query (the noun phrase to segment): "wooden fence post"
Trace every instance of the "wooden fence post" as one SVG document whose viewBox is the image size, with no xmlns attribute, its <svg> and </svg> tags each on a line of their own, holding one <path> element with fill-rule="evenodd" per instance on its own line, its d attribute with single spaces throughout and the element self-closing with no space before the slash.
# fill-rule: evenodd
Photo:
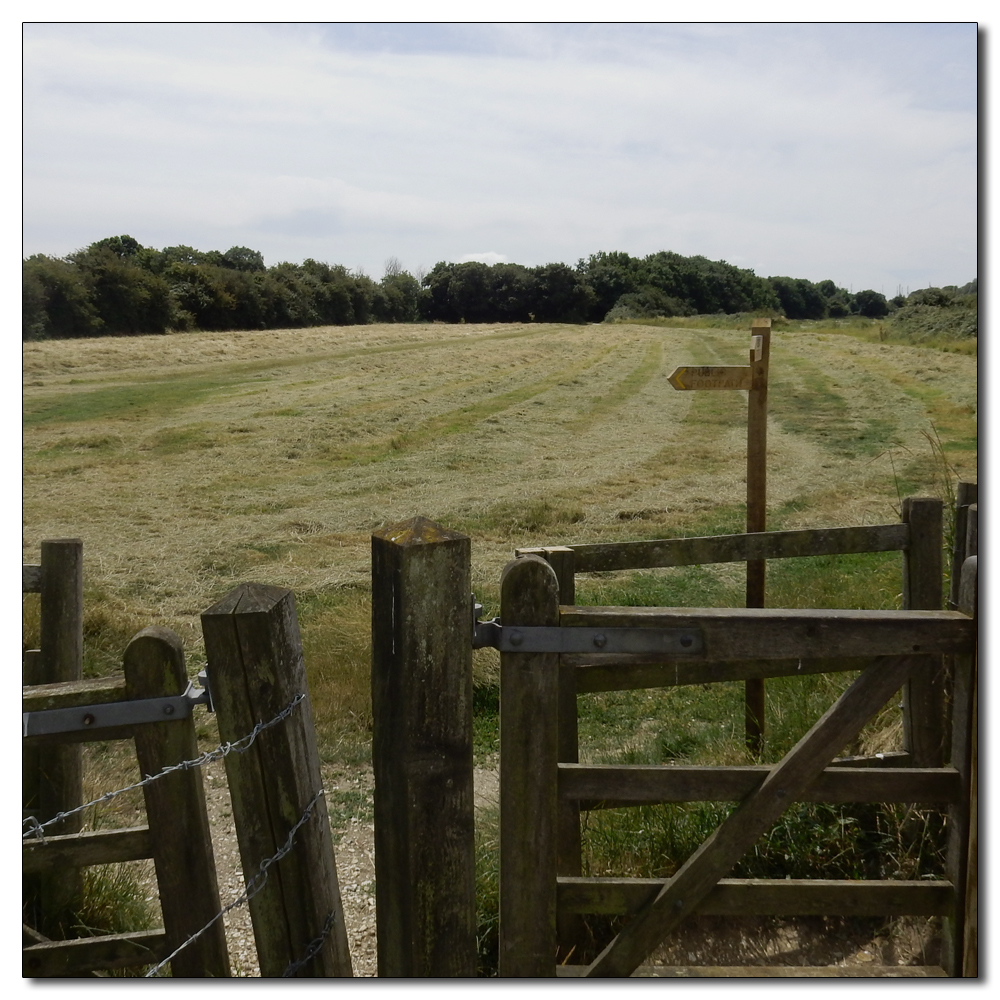
<svg viewBox="0 0 1000 1000">
<path fill-rule="evenodd" d="M 563 763 L 579 763 L 576 667 L 560 662 L 558 704 L 558 762 Z M 560 800 L 557 804 L 557 875 L 579 877 L 582 873 L 582 852 L 579 802 L 571 800 Z M 575 606 L 575 553 L 572 547 L 553 546 L 544 548 L 540 553 L 553 569 L 558 581 L 559 605 Z M 586 934 L 583 918 L 578 914 L 562 914 L 557 917 L 559 946 L 568 952 L 575 944 L 578 948 L 584 945 Z"/>
<path fill-rule="evenodd" d="M 946 874 L 955 887 L 955 913 L 945 921 L 942 964 L 951 977 L 974 977 L 978 975 L 978 648 L 973 654 L 954 657 L 955 669 L 952 720 L 951 764 L 962 776 L 963 800 L 949 808 Z M 958 611 L 978 619 L 978 556 L 970 556 L 963 565 L 960 580 Z"/>
<path fill-rule="evenodd" d="M 958 482 L 954 515 L 954 530 L 949 599 L 949 608 L 953 610 L 958 606 L 961 571 L 965 558 L 976 553 L 967 551 L 967 536 L 969 517 L 969 508 L 978 503 L 978 483 Z"/>
<path fill-rule="evenodd" d="M 231 742 L 247 737 L 257 725 L 277 719 L 299 695 L 305 695 L 282 721 L 260 731 L 247 751 L 226 755 L 225 762 L 245 879 L 253 879 L 263 862 L 280 852 L 300 820 L 309 816 L 295 833 L 291 851 L 270 868 L 266 884 L 249 902 L 262 977 L 279 977 L 320 938 L 323 946 L 296 974 L 305 977 L 352 976 L 352 972 L 327 809 L 323 796 L 319 759 L 293 594 L 287 589 L 246 582 L 201 615 L 210 685 L 222 741 Z"/>
<path fill-rule="evenodd" d="M 40 599 L 40 654 L 26 660 L 23 683 L 31 685 L 81 680 L 82 676 L 83 626 L 83 544 L 80 538 L 47 539 L 41 542 Z M 24 806 L 42 822 L 82 804 L 82 753 L 80 745 L 58 745 L 27 750 L 22 765 L 25 773 Z M 54 875 L 38 875 L 25 880 L 26 894 L 37 901 L 38 912 L 32 917 L 56 932 L 79 902 L 82 892 L 82 875 L 77 869 Z M 82 817 L 77 814 L 47 829 L 54 835 L 78 833 L 81 829 Z"/>
<path fill-rule="evenodd" d="M 477 968 L 472 720 L 472 645 L 471 540 L 421 516 L 372 534 L 372 700 L 378 967 L 379 977 L 475 977 Z"/>
<path fill-rule="evenodd" d="M 748 393 L 747 498 L 746 532 L 753 533 L 766 531 L 767 426 L 769 365 L 771 330 L 771 319 L 755 320 L 751 328 L 751 349 L 750 353 L 751 387 Z M 763 749 L 765 734 L 765 684 L 763 678 L 745 680 L 745 737 L 747 747 L 755 757 L 759 757 Z M 746 575 L 746 608 L 763 608 L 765 603 L 766 561 L 748 559 Z"/>
<path fill-rule="evenodd" d="M 499 972 L 501 977 L 553 977 L 556 969 L 557 929 L 556 923 L 559 655 L 555 653 L 505 653 L 501 653 L 500 708 L 500 885 Z M 550 565 L 538 556 L 528 555 L 507 564 L 502 578 L 500 619 L 504 627 L 560 625 L 558 580 Z"/>
<path fill-rule="evenodd" d="M 935 498 L 908 497 L 903 500 L 902 519 L 910 527 L 910 541 L 903 555 L 903 608 L 910 610 L 941 610 L 943 599 L 943 565 L 942 500 Z M 929 657 L 913 673 L 903 692 L 904 718 L 904 745 L 911 755 L 912 765 L 919 767 L 941 767 L 946 753 L 946 721 L 947 681 L 943 657 Z"/>
<path fill-rule="evenodd" d="M 143 787 L 168 953 L 173 951 L 210 922 L 221 910 L 201 769 L 191 768 L 176 771 Z M 170 630 L 151 626 L 136 634 L 125 649 L 124 668 L 127 695 L 131 699 L 169 697 L 183 694 L 188 685 L 181 639 Z M 154 775 L 167 767 L 199 756 L 193 716 L 181 719 L 137 727 L 134 744 L 141 775 Z M 170 961 L 173 978 L 230 977 L 224 925 L 220 919 Z"/>
</svg>

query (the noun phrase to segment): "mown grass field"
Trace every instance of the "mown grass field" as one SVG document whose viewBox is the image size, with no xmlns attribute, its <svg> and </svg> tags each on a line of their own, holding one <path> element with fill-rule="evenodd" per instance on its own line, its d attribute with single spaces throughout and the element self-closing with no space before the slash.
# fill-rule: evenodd
<svg viewBox="0 0 1000 1000">
<path fill-rule="evenodd" d="M 79 535 L 85 541 L 86 671 L 101 675 L 118 669 L 129 636 L 147 624 L 167 625 L 182 634 L 193 674 L 204 662 L 198 615 L 241 581 L 255 580 L 295 590 L 321 744 L 326 761 L 343 766 L 367 760 L 369 727 L 370 534 L 377 528 L 419 514 L 472 536 L 474 586 L 488 613 L 495 612 L 501 568 L 519 546 L 742 531 L 745 514 L 745 392 L 675 392 L 666 377 L 679 364 L 746 364 L 750 330 L 633 325 L 457 325 L 427 324 L 41 342 L 24 344 L 24 562 L 36 562 L 41 539 Z M 957 479 L 977 479 L 977 360 L 968 354 L 866 340 L 835 331 L 784 331 L 773 333 L 769 403 L 769 528 L 892 523 L 906 494 L 949 496 Z M 742 684 L 601 695 L 581 699 L 581 759 L 605 762 L 739 761 L 742 750 Z M 889 555 L 772 563 L 768 579 L 769 606 L 895 607 L 900 599 L 899 556 Z M 743 570 L 737 565 L 579 579 L 580 603 L 721 606 L 742 604 Z M 627 821 L 597 815 L 588 827 L 588 862 L 596 875 L 612 857 L 634 874 L 671 872 L 675 854 L 713 817 L 659 819 L 643 810 Z M 804 684 L 768 682 L 768 756 L 779 755 L 827 707 L 840 682 L 815 678 Z M 477 763 L 489 767 L 496 754 L 496 655 L 477 652 Z M 899 721 L 889 712 L 867 733 L 868 750 L 891 749 Z M 25 597 L 25 642 L 37 642 L 37 603 Z M 901 843 L 890 831 L 853 864 Z M 818 821 L 845 836 L 843 816 Z M 113 764 L 94 758 L 95 781 Z M 899 872 L 916 870 L 904 856 Z"/>
<path fill-rule="evenodd" d="M 461 325 L 425 324 L 38 342 L 24 344 L 24 561 L 35 561 L 43 538 L 77 536 L 84 538 L 88 672 L 114 671 L 127 638 L 146 624 L 163 624 L 181 633 L 194 670 L 203 660 L 198 614 L 248 578 L 295 590 L 310 667 L 325 729 L 364 733 L 368 724 L 369 536 L 374 529 L 421 513 L 473 538 L 474 586 L 491 611 L 502 567 L 517 546 L 740 531 L 745 519 L 745 392 L 676 392 L 666 378 L 678 364 L 745 364 L 749 330 L 631 325 Z M 932 349 L 866 342 L 845 334 L 780 330 L 773 334 L 769 408 L 769 528 L 892 522 L 905 494 L 948 495 L 956 478 L 976 478 L 976 358 Z M 637 575 L 631 580 L 580 579 L 583 602 L 703 605 L 741 604 L 742 569 L 731 566 Z M 780 562 L 770 569 L 771 606 L 894 600 L 898 591 L 897 556 L 872 577 L 863 559 L 851 578 L 866 579 L 867 596 L 848 594 L 843 560 L 823 571 Z M 31 642 L 32 601 L 24 601 Z"/>
</svg>

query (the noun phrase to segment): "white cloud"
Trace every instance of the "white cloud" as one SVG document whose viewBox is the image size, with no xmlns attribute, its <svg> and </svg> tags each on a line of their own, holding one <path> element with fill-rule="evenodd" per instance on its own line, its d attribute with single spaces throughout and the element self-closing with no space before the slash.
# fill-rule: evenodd
<svg viewBox="0 0 1000 1000">
<path fill-rule="evenodd" d="M 492 251 L 486 251 L 488 252 L 464 254 L 458 258 L 458 263 L 471 262 L 479 262 L 491 265 L 510 262 L 505 255 Z"/>
<path fill-rule="evenodd" d="M 128 232 L 147 245 L 254 246 L 270 261 L 314 258 L 363 264 L 375 274 L 389 254 L 410 262 L 463 259 L 464 246 L 503 246 L 505 259 L 531 265 L 615 248 L 639 255 L 662 249 L 738 261 L 757 270 L 861 285 L 905 281 L 918 271 L 933 271 L 944 281 L 966 281 L 976 269 L 975 26 L 923 25 L 269 25 L 221 24 L 36 24 L 24 30 L 24 252 L 64 253 L 114 232 Z"/>
</svg>

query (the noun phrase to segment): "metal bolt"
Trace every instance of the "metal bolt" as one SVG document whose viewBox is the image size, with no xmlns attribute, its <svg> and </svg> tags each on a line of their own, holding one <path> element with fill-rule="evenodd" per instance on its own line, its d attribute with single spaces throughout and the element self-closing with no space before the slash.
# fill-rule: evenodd
<svg viewBox="0 0 1000 1000">
<path fill-rule="evenodd" d="M 524 639 L 523 634 L 518 631 L 512 631 L 510 637 L 510 644 L 513 646 L 520 646 L 523 642 Z"/>
<path fill-rule="evenodd" d="M 84 715 L 82 722 L 86 726 L 90 726 L 95 722 L 95 718 L 93 714 L 88 713 Z"/>
<path fill-rule="evenodd" d="M 174 714 L 175 710 L 175 706 L 171 704 L 164 705 L 164 712 L 167 716 Z"/>
<path fill-rule="evenodd" d="M 693 636 L 685 635 L 680 638 L 680 645 L 685 648 L 690 647 L 693 643 Z"/>
<path fill-rule="evenodd" d="M 593 644 L 598 648 L 603 648 L 607 643 L 607 637 L 603 634 L 598 634 L 593 637 Z"/>
</svg>

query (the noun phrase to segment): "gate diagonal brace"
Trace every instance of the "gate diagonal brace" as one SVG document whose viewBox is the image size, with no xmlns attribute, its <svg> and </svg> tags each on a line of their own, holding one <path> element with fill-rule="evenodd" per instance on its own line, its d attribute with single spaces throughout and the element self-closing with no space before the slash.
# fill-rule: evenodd
<svg viewBox="0 0 1000 1000">
<path fill-rule="evenodd" d="M 474 604 L 472 648 L 492 647 L 502 652 L 531 653 L 550 652 L 568 654 L 604 653 L 679 655 L 699 654 L 704 650 L 703 630 L 696 628 L 610 628 L 598 629 L 579 627 L 524 626 L 503 626 L 498 619 L 479 620 L 482 605 Z"/>
<path fill-rule="evenodd" d="M 204 670 L 199 676 L 204 686 L 197 689 L 191 682 L 183 695 L 117 702 L 22 713 L 22 737 L 35 736 L 158 722 L 173 721 L 190 717 L 195 704 L 203 704 L 214 711 Z"/>
</svg>

